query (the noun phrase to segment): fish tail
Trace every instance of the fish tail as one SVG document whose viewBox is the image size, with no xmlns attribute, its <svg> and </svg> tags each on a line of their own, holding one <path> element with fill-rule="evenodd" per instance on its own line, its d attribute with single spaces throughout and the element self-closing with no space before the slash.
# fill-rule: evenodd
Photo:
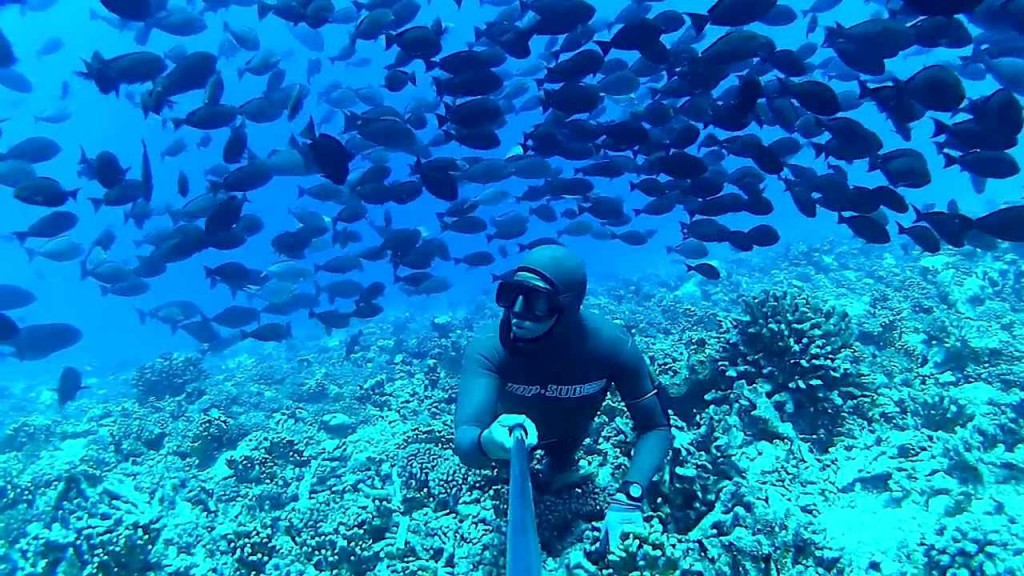
<svg viewBox="0 0 1024 576">
<path fill-rule="evenodd" d="M 697 37 L 701 36 L 706 28 L 710 23 L 710 17 L 704 14 L 692 13 L 685 14 L 690 18 L 690 22 L 695 30 Z"/>
</svg>

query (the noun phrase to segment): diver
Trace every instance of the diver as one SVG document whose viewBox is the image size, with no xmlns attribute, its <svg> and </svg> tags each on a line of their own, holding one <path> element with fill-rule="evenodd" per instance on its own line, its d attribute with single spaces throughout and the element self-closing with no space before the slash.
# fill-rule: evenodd
<svg viewBox="0 0 1024 576">
<path fill-rule="evenodd" d="M 626 404 L 637 434 L 630 466 L 606 511 L 601 542 L 617 546 L 625 528 L 643 527 L 643 506 L 647 485 L 664 464 L 672 443 L 667 403 L 647 363 L 631 336 L 620 326 L 581 309 L 587 287 L 587 276 L 583 260 L 561 245 L 544 245 L 527 252 L 519 265 L 497 285 L 496 302 L 504 311 L 499 323 L 477 337 L 465 351 L 455 414 L 455 452 L 466 466 L 480 469 L 509 458 L 514 427 L 525 428 L 527 448 L 542 450 L 544 458 L 536 486 L 538 490 L 553 490 L 579 479 L 576 455 L 612 386 Z"/>
</svg>

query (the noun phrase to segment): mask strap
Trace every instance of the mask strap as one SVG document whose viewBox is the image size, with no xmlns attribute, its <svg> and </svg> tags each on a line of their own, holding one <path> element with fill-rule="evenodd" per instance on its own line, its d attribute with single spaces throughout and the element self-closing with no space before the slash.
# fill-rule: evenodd
<svg viewBox="0 0 1024 576">
<path fill-rule="evenodd" d="M 518 272 L 526 272 L 540 277 L 548 286 L 551 289 L 558 293 L 560 292 L 559 286 L 551 277 L 542 271 L 529 266 L 518 266 L 515 271 Z"/>
</svg>

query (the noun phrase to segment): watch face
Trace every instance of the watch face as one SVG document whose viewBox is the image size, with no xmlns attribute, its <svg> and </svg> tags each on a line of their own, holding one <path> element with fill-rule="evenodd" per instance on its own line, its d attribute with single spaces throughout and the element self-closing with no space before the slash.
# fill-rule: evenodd
<svg viewBox="0 0 1024 576">
<path fill-rule="evenodd" d="M 634 499 L 638 499 L 642 498 L 643 494 L 642 487 L 636 484 L 633 484 L 628 487 L 628 496 Z"/>
</svg>

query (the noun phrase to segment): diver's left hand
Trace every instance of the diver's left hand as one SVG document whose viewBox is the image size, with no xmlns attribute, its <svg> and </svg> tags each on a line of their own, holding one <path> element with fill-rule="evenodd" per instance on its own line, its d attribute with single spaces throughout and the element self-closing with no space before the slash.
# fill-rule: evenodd
<svg viewBox="0 0 1024 576">
<path fill-rule="evenodd" d="M 624 533 L 641 531 L 645 528 L 643 516 L 642 506 L 632 502 L 621 495 L 617 495 L 612 498 L 605 517 L 601 538 L 601 546 L 606 554 L 611 549 L 618 550 Z"/>
</svg>

